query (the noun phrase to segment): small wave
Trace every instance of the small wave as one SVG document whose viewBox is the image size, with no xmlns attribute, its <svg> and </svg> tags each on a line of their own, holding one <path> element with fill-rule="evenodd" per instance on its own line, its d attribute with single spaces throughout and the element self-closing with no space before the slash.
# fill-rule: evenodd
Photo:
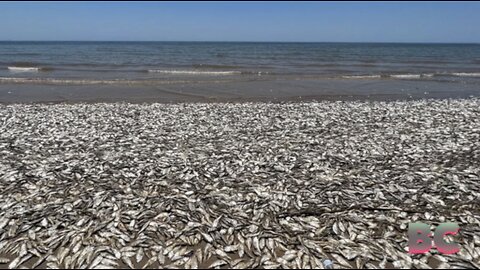
<svg viewBox="0 0 480 270">
<path fill-rule="evenodd" d="M 480 77 L 480 73 L 452 73 L 452 75 L 462 77 Z"/>
<path fill-rule="evenodd" d="M 470 77 L 480 77 L 480 73 L 476 72 L 478 73 L 433 73 L 411 74 L 395 74 L 373 75 L 351 75 L 341 76 L 342 78 L 351 79 L 365 79 L 382 78 L 405 79 L 416 79 L 429 78 L 447 76 Z"/>
<path fill-rule="evenodd" d="M 61 85 L 76 84 L 83 84 L 81 85 L 90 84 L 111 84 L 124 82 L 125 81 L 115 80 L 91 80 L 69 79 L 62 79 L 40 78 L 26 78 L 4 77 L 0 77 L 0 82 L 7 83 L 26 83 L 49 84 Z"/>
<path fill-rule="evenodd" d="M 41 69 L 37 67 L 8 67 L 8 71 L 9 70 L 13 72 L 37 72 Z"/>
<path fill-rule="evenodd" d="M 427 73 L 423 74 L 396 74 L 390 75 L 388 76 L 392 78 L 403 79 L 414 79 L 427 78 L 431 78 L 435 76 L 435 74 L 433 73 Z"/>
<path fill-rule="evenodd" d="M 417 79 L 422 77 L 422 75 L 420 74 L 396 74 L 392 75 L 389 75 L 389 77 L 401 79 Z"/>
<path fill-rule="evenodd" d="M 171 74 L 184 75 L 230 75 L 241 74 L 241 72 L 239 71 L 207 71 L 187 70 L 148 70 L 148 72 L 155 73 Z"/>
<path fill-rule="evenodd" d="M 381 78 L 381 75 L 353 75 L 349 76 L 342 76 L 342 78 L 351 79 L 368 79 L 377 78 Z"/>
<path fill-rule="evenodd" d="M 366 79 L 385 78 L 406 79 L 411 79 L 430 78 L 432 77 L 436 74 L 430 73 L 426 73 L 428 74 L 400 74 L 380 75 L 350 75 L 342 76 L 342 78 L 351 79 Z"/>
<path fill-rule="evenodd" d="M 109 80 L 75 79 L 66 79 L 44 78 L 31 78 L 9 77 L 0 77 L 0 83 L 13 84 L 28 84 L 51 85 L 153 85 L 166 84 L 193 83 L 213 83 L 224 82 L 228 80 L 210 80 L 204 81 L 198 80 L 194 81 L 188 80 L 133 80 L 117 79 Z"/>
</svg>

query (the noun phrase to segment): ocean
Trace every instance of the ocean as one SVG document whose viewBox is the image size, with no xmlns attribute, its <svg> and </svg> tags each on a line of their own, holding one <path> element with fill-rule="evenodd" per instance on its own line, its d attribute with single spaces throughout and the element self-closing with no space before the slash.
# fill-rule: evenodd
<svg viewBox="0 0 480 270">
<path fill-rule="evenodd" d="M 0 42 L 0 85 L 9 85 L 13 90 L 15 85 L 33 85 L 86 86 L 109 85 L 127 87 L 153 87 L 174 84 L 219 83 L 230 83 L 229 88 L 236 83 L 256 82 L 301 81 L 318 81 L 349 80 L 363 82 L 370 80 L 390 82 L 408 81 L 439 84 L 444 83 L 461 87 L 466 84 L 471 88 L 480 88 L 480 44 L 421 44 L 387 43 L 259 43 L 237 42 Z M 294 91 L 294 86 L 287 91 Z"/>
</svg>

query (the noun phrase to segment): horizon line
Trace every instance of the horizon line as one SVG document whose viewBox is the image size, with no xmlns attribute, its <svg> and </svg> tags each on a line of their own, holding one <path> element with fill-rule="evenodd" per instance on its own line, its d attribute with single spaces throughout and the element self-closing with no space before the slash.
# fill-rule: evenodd
<svg viewBox="0 0 480 270">
<path fill-rule="evenodd" d="M 0 40 L 0 42 L 113 42 L 123 43 L 132 42 L 166 42 L 191 43 L 195 42 L 202 43 L 358 43 L 389 44 L 480 44 L 480 42 L 432 42 L 424 41 L 426 42 L 404 41 L 204 41 L 194 40 L 190 41 L 182 40 L 125 40 Z"/>
</svg>

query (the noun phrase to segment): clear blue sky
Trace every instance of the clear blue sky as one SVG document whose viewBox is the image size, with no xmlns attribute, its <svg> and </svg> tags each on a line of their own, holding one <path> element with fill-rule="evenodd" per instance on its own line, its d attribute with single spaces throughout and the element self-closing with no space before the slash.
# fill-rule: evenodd
<svg viewBox="0 0 480 270">
<path fill-rule="evenodd" d="M 1 2 L 0 7 L 0 40 L 49 40 L 176 41 L 295 41 L 326 42 L 331 41 L 352 42 L 480 42 L 480 2 L 336 2 L 203 2 L 78 2 L 74 3 L 62 2 Z"/>
</svg>

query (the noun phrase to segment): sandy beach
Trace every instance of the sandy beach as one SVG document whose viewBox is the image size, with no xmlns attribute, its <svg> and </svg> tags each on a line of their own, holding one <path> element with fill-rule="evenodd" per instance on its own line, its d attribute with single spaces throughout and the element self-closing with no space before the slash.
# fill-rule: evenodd
<svg viewBox="0 0 480 270">
<path fill-rule="evenodd" d="M 67 268 L 159 267 L 178 268 L 212 267 L 229 268 L 323 268 L 323 261 L 328 258 L 334 262 L 335 268 L 404 268 L 480 268 L 480 165 L 480 99 L 459 99 L 396 101 L 342 101 L 263 103 L 160 103 L 138 104 L 129 103 L 21 104 L 0 105 L 0 268 L 30 267 Z M 435 226 L 448 221 L 460 224 L 460 234 L 453 239 L 462 246 L 459 254 L 443 255 L 434 249 L 425 255 L 407 254 L 407 225 L 416 220 Z"/>
</svg>

